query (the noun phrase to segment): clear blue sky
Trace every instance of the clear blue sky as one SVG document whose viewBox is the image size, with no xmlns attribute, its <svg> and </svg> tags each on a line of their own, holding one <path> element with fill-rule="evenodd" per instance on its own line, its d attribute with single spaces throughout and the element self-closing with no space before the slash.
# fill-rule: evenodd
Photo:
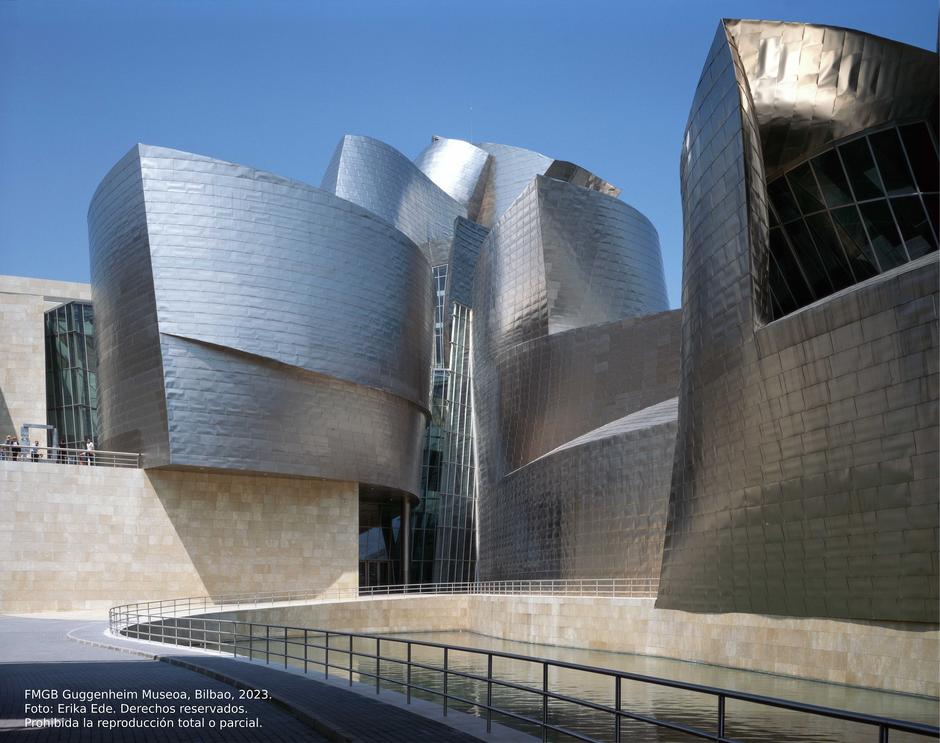
<svg viewBox="0 0 940 743">
<path fill-rule="evenodd" d="M 581 164 L 622 188 L 622 198 L 646 214 L 660 232 L 671 304 L 679 305 L 682 239 L 678 173 L 680 141 L 701 67 L 720 17 L 781 19 L 847 26 L 934 50 L 937 37 L 937 0 L 800 0 L 597 2 L 586 0 L 356 2 L 189 0 L 176 2 L 0 0 L 0 273 L 88 281 L 86 210 L 92 193 L 111 165 L 138 141 L 182 149 L 253 166 L 317 185 L 339 136 L 351 132 L 380 138 L 413 158 L 435 134 L 518 145 Z"/>
</svg>

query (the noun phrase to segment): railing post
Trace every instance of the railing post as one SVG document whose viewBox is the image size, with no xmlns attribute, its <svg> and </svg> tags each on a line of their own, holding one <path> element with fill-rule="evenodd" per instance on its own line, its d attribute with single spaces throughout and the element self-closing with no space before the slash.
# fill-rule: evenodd
<svg viewBox="0 0 940 743">
<path fill-rule="evenodd" d="M 491 731 L 492 727 L 492 681 L 493 659 L 492 653 L 488 653 L 487 672 L 487 688 L 486 731 L 488 735 Z"/>
<path fill-rule="evenodd" d="M 547 743 L 548 737 L 548 698 L 547 694 L 548 690 L 548 664 L 543 662 L 542 708 L 542 741 Z"/>
<path fill-rule="evenodd" d="M 381 642 L 380 638 L 376 638 L 376 694 L 380 694 L 380 642 Z"/>
<path fill-rule="evenodd" d="M 444 647 L 443 668 L 443 715 L 447 717 L 448 709 L 448 648 Z"/>
<path fill-rule="evenodd" d="M 329 679 L 329 658 L 330 638 L 330 634 L 327 630 L 326 634 L 325 645 L 325 661 L 324 665 L 325 679 Z"/>
<path fill-rule="evenodd" d="M 285 625 L 284 630 L 284 668 L 286 669 L 288 666 L 288 629 Z"/>
<path fill-rule="evenodd" d="M 353 684 L 353 637 L 350 633 L 349 638 L 349 686 L 351 687 Z"/>
<path fill-rule="evenodd" d="M 725 699 L 724 695 L 719 694 L 718 699 L 718 737 L 723 738 L 725 734 Z"/>
<path fill-rule="evenodd" d="M 266 664 L 269 664 L 270 660 L 270 625 L 265 625 L 266 631 Z"/>
<path fill-rule="evenodd" d="M 407 645 L 406 684 L 406 698 L 407 704 L 411 704 L 411 698 L 412 690 L 411 686 L 412 676 L 412 645 L 410 641 L 407 641 Z"/>
<path fill-rule="evenodd" d="M 879 743 L 888 743 L 889 737 L 889 729 L 887 725 L 881 724 L 879 727 Z"/>
<path fill-rule="evenodd" d="M 237 658 L 237 645 L 238 641 L 237 626 L 237 620 L 232 620 L 232 635 L 233 653 L 233 657 Z"/>
<path fill-rule="evenodd" d="M 621 680 L 621 676 L 615 676 L 615 709 L 617 713 L 615 716 L 615 743 L 621 743 L 621 739 L 622 719 L 620 714 L 622 702 Z"/>
</svg>

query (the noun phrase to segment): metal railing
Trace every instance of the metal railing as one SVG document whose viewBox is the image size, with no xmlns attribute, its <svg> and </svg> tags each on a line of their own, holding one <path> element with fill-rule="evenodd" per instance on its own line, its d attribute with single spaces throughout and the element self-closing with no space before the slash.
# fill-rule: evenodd
<svg viewBox="0 0 940 743">
<path fill-rule="evenodd" d="M 29 462 L 39 464 L 65 464 L 120 468 L 140 468 L 140 454 L 136 453 L 101 450 L 87 451 L 86 449 L 59 447 L 42 447 L 29 445 L 9 446 L 5 444 L 0 444 L 0 461 L 10 461 Z"/>
<path fill-rule="evenodd" d="M 735 743 L 726 733 L 729 723 L 728 700 L 869 726 L 880 743 L 888 743 L 891 730 L 940 740 L 940 728 L 925 724 L 848 711 L 725 689 L 545 658 L 428 641 L 209 617 L 168 615 L 160 616 L 155 602 L 147 602 L 142 612 L 134 604 L 112 608 L 109 615 L 111 632 L 127 637 L 213 651 L 228 656 L 291 665 L 308 674 L 312 665 L 327 677 L 338 672 L 352 687 L 355 677 L 374 680 L 376 695 L 381 693 L 382 683 L 403 691 L 409 705 L 414 691 L 440 700 L 445 717 L 452 702 L 476 708 L 485 719 L 487 733 L 491 732 L 494 715 L 538 728 L 545 742 L 550 733 L 592 743 L 600 740 L 550 718 L 550 702 L 563 703 L 611 717 L 616 743 L 625 739 L 624 722 L 639 723 L 721 743 Z M 707 695 L 713 699 L 714 729 L 653 716 L 629 709 L 623 702 L 624 681 Z M 573 696 L 551 687 L 551 669 L 578 672 L 608 684 L 615 703 L 611 705 Z M 524 662 L 541 668 L 541 683 L 535 686 L 494 675 L 494 659 Z M 538 700 L 536 716 L 493 704 L 494 688 L 534 695 Z M 485 691 L 470 699 L 453 692 L 447 683 L 455 678 L 485 685 Z M 486 674 L 452 666 L 453 653 L 466 654 L 485 662 Z M 415 647 L 441 652 L 441 663 L 414 660 Z M 415 669 L 441 678 L 438 689 L 414 680 Z"/>
<path fill-rule="evenodd" d="M 152 611 L 155 618 L 171 616 L 185 616 L 194 612 L 222 611 L 265 604 L 321 600 L 350 600 L 385 596 L 479 594 L 614 598 L 655 598 L 658 590 L 658 579 L 607 578 L 603 579 L 577 579 L 467 582 L 416 584 L 400 584 L 354 588 L 300 589 L 259 593 L 255 592 L 186 597 L 132 603 L 111 610 L 112 612 L 123 609 L 132 610 L 142 615 Z"/>
</svg>

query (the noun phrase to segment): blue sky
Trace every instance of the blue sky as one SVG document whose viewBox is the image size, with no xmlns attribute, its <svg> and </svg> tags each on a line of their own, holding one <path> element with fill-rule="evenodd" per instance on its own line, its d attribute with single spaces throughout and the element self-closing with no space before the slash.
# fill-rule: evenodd
<svg viewBox="0 0 940 743">
<path fill-rule="evenodd" d="M 680 143 L 694 89 L 720 17 L 740 17 L 807 21 L 852 27 L 934 50 L 937 37 L 937 0 L 796 0 L 612 2 L 534 0 L 490 2 L 319 2 L 191 0 L 177 2 L 0 0 L 0 273 L 79 281 L 88 281 L 86 210 L 92 193 L 112 164 L 138 141 L 182 149 L 250 165 L 317 185 L 334 147 L 344 132 L 380 138 L 413 158 L 435 134 L 518 145 L 581 164 L 622 188 L 622 198 L 646 214 L 659 230 L 672 306 L 680 300 L 682 235 L 678 174 Z"/>
</svg>

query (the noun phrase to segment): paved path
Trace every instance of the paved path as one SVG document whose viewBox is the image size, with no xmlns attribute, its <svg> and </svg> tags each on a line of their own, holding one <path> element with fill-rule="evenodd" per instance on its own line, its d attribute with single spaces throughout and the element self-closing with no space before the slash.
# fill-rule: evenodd
<svg viewBox="0 0 940 743">
<path fill-rule="evenodd" d="M 84 714 L 75 711 L 60 713 L 56 706 L 66 700 L 25 700 L 26 689 L 49 689 L 79 691 L 127 690 L 141 695 L 146 690 L 193 693 L 196 689 L 238 695 L 230 686 L 179 667 L 102 648 L 90 647 L 68 639 L 66 633 L 84 623 L 71 621 L 0 617 L 0 732 L 17 731 L 16 740 L 25 743 L 87 743 L 91 741 L 143 742 L 170 741 L 296 742 L 328 740 L 287 712 L 263 701 L 235 699 L 227 703 L 244 706 L 244 714 L 120 714 L 120 701 L 103 701 L 115 707 L 113 714 Z M 225 721 L 241 719 L 259 721 L 261 728 L 144 728 L 130 729 L 84 728 L 24 728 L 26 716 L 94 722 L 134 718 L 151 723 L 171 717 L 220 725 Z M 131 704 L 221 704 L 217 702 L 137 700 Z M 26 714 L 26 702 L 52 707 L 52 714 Z"/>
<path fill-rule="evenodd" d="M 145 689 L 187 691 L 191 697 L 196 689 L 229 692 L 235 699 L 223 703 L 244 704 L 245 712 L 238 715 L 204 715 L 208 719 L 259 719 L 261 729 L 152 729 L 91 732 L 84 728 L 21 731 L 23 743 L 54 741 L 73 743 L 89 741 L 313 741 L 330 740 L 387 743 L 422 741 L 465 743 L 479 738 L 451 726 L 456 724 L 470 730 L 481 725 L 479 720 L 463 714 L 448 717 L 449 725 L 433 719 L 437 706 L 422 704 L 436 709 L 423 715 L 339 686 L 266 666 L 172 647 L 138 643 L 104 636 L 105 623 L 0 617 L 0 725 L 13 720 L 23 724 L 26 688 L 90 690 L 121 689 L 140 692 Z M 265 689 L 271 697 L 268 701 L 238 700 L 239 689 Z M 522 736 L 495 731 L 496 741 L 515 740 Z M 158 715 L 139 715 L 139 719 L 158 719 Z M 191 701 L 170 704 L 220 704 Z M 140 652 L 153 654 L 151 658 L 140 657 Z M 36 700 L 41 704 L 57 704 L 46 700 Z M 399 695 L 385 697 L 389 702 Z M 138 700 L 134 704 L 154 703 Z"/>
</svg>

